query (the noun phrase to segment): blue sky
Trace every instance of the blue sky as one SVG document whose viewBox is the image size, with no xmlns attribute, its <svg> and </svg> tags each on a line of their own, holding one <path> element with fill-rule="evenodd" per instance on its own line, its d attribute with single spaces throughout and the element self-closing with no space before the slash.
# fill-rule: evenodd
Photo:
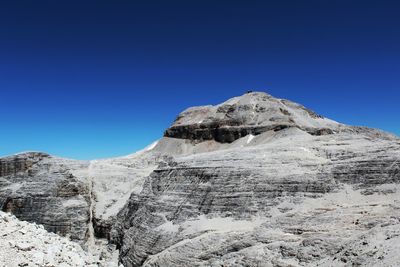
<svg viewBox="0 0 400 267">
<path fill-rule="evenodd" d="M 328 117 L 344 123 L 380 128 L 400 135 L 399 117 L 400 113 L 400 3 L 396 1 L 356 1 L 352 0 L 300 1 L 124 1 L 16 1 L 0 2 L 0 114 L 0 156 L 28 150 L 44 151 L 61 156 L 80 159 L 102 158 L 128 154 L 145 146 L 160 137 L 179 112 L 190 106 L 218 103 L 249 90 L 265 91 L 275 96 L 294 100 Z"/>
</svg>

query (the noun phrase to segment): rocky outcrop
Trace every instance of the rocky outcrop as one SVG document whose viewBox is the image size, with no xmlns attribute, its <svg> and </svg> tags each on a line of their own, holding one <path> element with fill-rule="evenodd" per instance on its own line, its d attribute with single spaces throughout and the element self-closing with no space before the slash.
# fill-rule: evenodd
<svg viewBox="0 0 400 267">
<path fill-rule="evenodd" d="M 348 238 L 368 233 L 369 229 L 387 223 L 399 225 L 400 197 L 398 193 L 400 178 L 400 146 L 394 142 L 383 142 L 379 139 L 371 140 L 364 136 L 350 136 L 346 134 L 336 134 L 333 141 L 332 136 L 315 136 L 293 135 L 262 146 L 213 152 L 178 158 L 173 162 L 156 170 L 148 179 L 141 194 L 132 196 L 129 202 L 119 216 L 119 220 L 114 229 L 114 240 L 121 247 L 121 259 L 125 266 L 242 266 L 255 266 L 263 262 L 270 262 L 272 267 L 291 263 L 295 266 L 308 266 L 336 253 L 340 245 L 349 242 Z"/>
<path fill-rule="evenodd" d="M 18 218 L 44 225 L 46 229 L 95 246 L 99 241 L 95 237 L 108 239 L 120 249 L 119 259 L 125 267 L 140 266 L 333 266 L 388 266 L 398 266 L 400 262 L 397 236 L 400 228 L 400 138 L 378 130 L 344 125 L 325 118 L 296 103 L 255 92 L 231 99 L 219 105 L 192 108 L 183 112 L 166 132 L 164 137 L 144 150 L 125 157 L 90 161 L 77 161 L 58 158 L 41 153 L 26 153 L 0 159 L 0 206 L 2 210 L 14 213 Z"/>
<path fill-rule="evenodd" d="M 109 238 L 111 228 L 115 221 L 115 217 L 119 211 L 123 208 L 131 194 L 138 194 L 142 190 L 145 179 L 156 167 L 161 154 L 150 149 L 146 149 L 137 153 L 124 157 L 101 160 L 94 160 L 89 162 L 89 167 L 81 175 L 89 177 L 92 183 L 93 203 L 93 218 L 92 223 L 94 230 L 94 235 L 99 238 Z"/>
<path fill-rule="evenodd" d="M 43 225 L 47 230 L 62 235 L 70 235 L 72 239 L 79 240 L 85 240 L 88 231 L 89 211 L 89 204 L 90 198 L 88 194 L 88 188 L 85 182 L 73 174 L 74 169 L 84 168 L 85 164 L 80 162 L 58 159 L 42 153 L 24 153 L 19 155 L 3 158 L 0 161 L 0 206 L 3 211 L 12 213 L 22 220 L 33 222 Z"/>
<path fill-rule="evenodd" d="M 291 127 L 296 127 L 304 130 L 313 135 L 319 135 L 332 134 L 339 124 L 333 121 L 326 119 L 312 111 L 300 105 L 287 100 L 277 99 L 265 93 L 256 92 L 245 94 L 244 96 L 231 99 L 217 106 L 208 106 L 191 108 L 180 114 L 173 125 L 165 131 L 164 137 L 187 139 L 197 142 L 212 140 L 223 143 L 231 143 L 240 138 L 249 135 L 257 135 L 269 131 L 277 131 Z"/>
<path fill-rule="evenodd" d="M 132 195 L 128 203 L 120 213 L 111 233 L 111 238 L 120 248 L 120 259 L 125 266 L 331 266 L 327 260 L 341 258 L 341 248 L 350 242 L 360 242 L 363 237 L 371 243 L 378 228 L 387 226 L 394 231 L 400 227 L 399 165 L 400 159 L 400 143 L 398 138 L 372 129 L 340 125 L 309 112 L 292 103 L 285 113 L 271 108 L 265 117 L 286 116 L 297 113 L 292 108 L 299 108 L 302 115 L 307 114 L 308 118 L 293 125 L 249 134 L 244 137 L 238 135 L 228 141 L 233 143 L 228 147 L 190 155 L 176 155 L 161 165 L 147 178 L 141 193 Z M 208 140 L 225 142 L 203 132 L 213 132 L 214 125 L 223 125 L 223 121 L 209 115 L 216 108 L 219 118 L 227 118 L 226 114 L 239 110 L 239 105 L 235 109 L 210 107 L 189 109 L 180 116 L 166 135 L 172 138 L 171 130 L 175 127 L 188 129 L 174 137 L 184 138 L 197 147 Z M 258 93 L 225 102 L 229 104 L 253 101 L 262 101 L 286 103 Z M 344 257 L 345 264 L 375 262 L 374 256 L 365 255 L 354 261 L 352 257 Z M 326 133 L 314 134 L 307 129 L 322 131 L 329 128 Z M 207 117 L 217 121 L 207 125 Z M 203 131 L 196 131 L 196 121 Z M 246 111 L 253 111 L 249 108 L 240 108 Z M 224 124 L 230 127 L 242 127 Z"/>
<path fill-rule="evenodd" d="M 116 215 L 126 202 L 131 193 L 141 191 L 144 180 L 156 166 L 157 155 L 153 155 L 150 151 L 144 151 L 126 157 L 111 159 L 91 161 L 77 161 L 58 158 L 42 153 L 32 152 L 24 153 L 0 159 L 0 207 L 2 211 L 11 212 L 20 219 L 43 225 L 47 230 L 64 236 L 68 235 L 73 239 L 85 243 L 91 235 L 101 238 L 107 238 Z"/>
<path fill-rule="evenodd" d="M 13 157 L 5 158 L 0 159 L 0 176 L 5 176 L 16 175 L 19 173 L 27 172 L 33 165 L 45 158 L 47 158 L 50 156 L 48 154 L 37 152 L 32 152 L 17 156 Z"/>
</svg>

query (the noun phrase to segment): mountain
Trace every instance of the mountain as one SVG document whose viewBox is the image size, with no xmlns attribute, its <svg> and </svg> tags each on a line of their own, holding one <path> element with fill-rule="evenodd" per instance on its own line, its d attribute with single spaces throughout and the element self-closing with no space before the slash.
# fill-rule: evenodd
<svg viewBox="0 0 400 267">
<path fill-rule="evenodd" d="M 299 104 L 260 92 L 250 92 L 217 105 L 190 108 L 181 113 L 171 127 L 165 131 L 164 137 L 144 150 L 125 157 L 104 160 L 80 161 L 61 159 L 42 153 L 25 153 L 0 159 L 0 205 L 3 211 L 11 212 L 21 219 L 42 224 L 47 230 L 63 235 L 68 235 L 88 249 L 105 244 L 99 239 L 106 238 L 119 249 L 119 258 L 124 267 L 137 266 L 398 266 L 400 262 L 398 241 L 400 234 L 400 138 L 375 129 L 345 125 L 323 117 Z"/>
<path fill-rule="evenodd" d="M 216 106 L 207 106 L 190 108 L 179 115 L 175 122 L 165 133 L 166 137 L 180 138 L 198 141 L 213 140 L 223 143 L 230 143 L 249 134 L 256 135 L 273 130 L 278 131 L 286 128 L 295 127 L 303 130 L 313 135 L 318 135 L 326 133 L 330 133 L 338 127 L 338 123 L 327 119 L 300 105 L 287 100 L 277 99 L 265 93 L 248 93 L 240 97 L 236 97 Z"/>
</svg>

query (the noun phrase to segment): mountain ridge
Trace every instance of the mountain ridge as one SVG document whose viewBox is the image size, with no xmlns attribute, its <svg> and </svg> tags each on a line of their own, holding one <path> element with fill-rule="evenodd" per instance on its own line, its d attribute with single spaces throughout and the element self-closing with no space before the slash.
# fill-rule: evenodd
<svg viewBox="0 0 400 267">
<path fill-rule="evenodd" d="M 330 266 L 328 261 L 340 256 L 337 266 L 347 266 L 346 263 L 363 264 L 376 261 L 364 250 L 360 235 L 373 244 L 373 238 L 380 234 L 385 236 L 380 244 L 390 249 L 396 249 L 384 239 L 400 231 L 400 200 L 399 196 L 400 170 L 400 138 L 376 129 L 345 125 L 325 118 L 297 103 L 275 98 L 265 93 L 251 92 L 228 100 L 218 105 L 195 107 L 183 111 L 161 139 L 138 152 L 122 157 L 84 161 L 60 158 L 39 152 L 32 152 L 0 158 L 0 206 L 3 211 L 11 212 L 20 219 L 44 225 L 45 229 L 71 238 L 85 247 L 104 247 L 104 238 L 120 249 L 119 258 L 125 267 L 142 266 L 265 266 L 321 266 Z M 349 252 L 341 253 L 348 242 L 356 242 Z M 379 257 L 385 254 L 379 250 Z"/>
<path fill-rule="evenodd" d="M 396 134 L 379 129 L 365 126 L 352 126 L 337 122 L 318 114 L 302 105 L 286 99 L 276 98 L 266 92 L 260 91 L 251 91 L 240 96 L 234 97 L 216 105 L 209 105 L 189 107 L 180 113 L 170 127 L 165 130 L 163 137 L 168 137 L 182 139 L 188 139 L 192 141 L 199 142 L 214 140 L 220 143 L 231 143 L 240 138 L 250 135 L 257 135 L 266 131 L 278 131 L 285 128 L 292 127 L 296 127 L 302 130 L 309 131 L 310 134 L 320 135 L 325 134 L 330 134 L 334 131 L 359 131 L 357 132 L 370 131 L 387 137 L 400 138 Z M 267 100 L 289 106 L 289 107 L 303 111 L 309 115 L 311 119 L 318 120 L 322 120 L 321 124 L 314 127 L 309 127 L 313 125 L 303 125 L 305 119 L 299 123 L 289 121 L 293 120 L 287 112 L 290 112 L 284 108 L 287 106 L 274 106 L 268 113 L 269 115 L 279 115 L 277 118 L 273 116 L 267 119 L 281 120 L 281 123 L 265 124 L 255 121 L 251 121 L 249 125 L 255 129 L 244 129 L 244 133 L 239 133 L 228 140 L 216 140 L 210 135 L 206 138 L 199 138 L 199 140 L 185 136 L 188 138 L 181 138 L 179 134 L 173 133 L 181 126 L 193 126 L 193 131 L 210 128 L 240 127 L 246 126 L 246 123 L 240 124 L 236 121 L 225 122 L 222 118 L 215 118 L 215 113 L 219 113 L 226 117 L 229 116 L 229 109 L 238 104 L 233 110 L 238 109 L 244 109 L 248 112 L 255 108 L 265 110 L 265 106 L 257 106 L 260 102 L 264 102 Z M 2 158 L 16 156 L 20 154 L 42 153 L 53 157 L 67 159 L 74 159 L 50 154 L 42 151 L 24 151 L 13 154 L 0 157 Z M 128 157 L 144 150 L 154 144 L 161 141 L 157 140 L 143 149 L 135 152 L 131 154 L 114 157 L 103 158 L 87 160 L 79 160 L 82 161 L 107 160 L 115 158 Z M 249 102 L 255 106 L 249 108 L 246 102 Z M 221 134 L 229 134 L 228 130 Z M 214 122 L 221 119 L 222 123 Z M 241 115 L 240 112 L 235 116 Z M 197 135 L 192 134 L 193 138 Z M 199 112 L 202 113 L 199 118 Z M 287 120 L 282 122 L 283 118 Z"/>
</svg>

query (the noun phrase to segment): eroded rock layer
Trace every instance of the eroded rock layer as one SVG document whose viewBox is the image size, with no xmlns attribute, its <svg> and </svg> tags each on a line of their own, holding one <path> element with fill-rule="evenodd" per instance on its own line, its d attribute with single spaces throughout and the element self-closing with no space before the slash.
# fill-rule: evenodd
<svg viewBox="0 0 400 267">
<path fill-rule="evenodd" d="M 338 266 L 363 266 L 381 261 L 387 266 L 400 260 L 395 254 L 396 246 L 391 240 L 400 229 L 400 196 L 399 192 L 400 172 L 400 143 L 398 138 L 373 129 L 346 126 L 329 121 L 299 108 L 312 118 L 277 129 L 267 129 L 256 134 L 245 132 L 231 140 L 232 145 L 189 155 L 177 155 L 161 165 L 147 178 L 142 192 L 131 196 L 128 203 L 120 213 L 112 232 L 112 239 L 121 249 L 120 259 L 125 266 L 329 266 L 333 262 Z M 191 141 L 197 147 L 208 139 L 224 142 L 213 136 L 204 136 L 202 131 L 213 131 L 202 120 L 207 120 L 213 107 L 191 108 L 178 117 L 176 124 L 187 128 L 190 133 L 175 137 Z M 259 98 L 274 102 L 286 103 L 258 93 L 244 96 L 227 103 L 258 102 Z M 316 129 L 329 128 L 329 134 L 312 134 L 308 129 L 313 122 Z M 371 249 L 378 242 L 389 251 Z M 318 120 L 323 120 L 324 128 L 317 124 Z M 199 136 L 196 127 L 203 127 Z M 277 112 L 271 111 L 268 116 L 275 116 Z M 381 230 L 379 241 L 374 239 Z M 389 253 L 391 258 L 382 261 Z M 232 110 L 227 108 L 224 112 L 228 113 Z M 238 108 L 248 111 L 252 108 Z M 283 114 L 293 114 L 293 110 Z M 349 248 L 347 244 L 357 244 Z"/>
<path fill-rule="evenodd" d="M 33 152 L 31 153 L 25 153 L 0 159 L 0 206 L 3 211 L 12 213 L 22 220 L 33 222 L 44 225 L 47 230 L 63 235 L 70 235 L 72 239 L 80 240 L 84 240 L 88 233 L 89 210 L 90 202 L 89 190 L 86 182 L 73 174 L 73 169 L 84 168 L 86 163 L 75 161 L 57 159 L 46 154 Z"/>
<path fill-rule="evenodd" d="M 327 119 L 300 105 L 290 101 L 275 98 L 265 93 L 256 92 L 246 94 L 243 96 L 231 99 L 217 106 L 207 106 L 190 108 L 179 115 L 173 125 L 165 131 L 165 137 L 185 139 L 201 142 L 207 140 L 213 140 L 223 143 L 230 143 L 240 138 L 251 134 L 256 135 L 272 130 L 277 131 L 291 127 L 297 127 L 306 131 L 311 134 L 316 135 L 332 134 L 339 125 L 335 122 Z"/>
<path fill-rule="evenodd" d="M 88 161 L 77 161 L 58 158 L 41 153 L 25 153 L 0 159 L 0 206 L 3 211 L 12 212 L 20 219 L 42 224 L 47 230 L 72 237 L 89 247 L 96 244 L 95 237 L 107 238 L 120 249 L 119 259 L 125 267 L 140 266 L 366 266 L 399 266 L 400 200 L 400 138 L 377 130 L 344 125 L 323 117 L 298 104 L 262 93 L 249 93 L 218 105 L 191 108 L 181 113 L 162 139 L 142 151 L 125 157 Z"/>
</svg>

